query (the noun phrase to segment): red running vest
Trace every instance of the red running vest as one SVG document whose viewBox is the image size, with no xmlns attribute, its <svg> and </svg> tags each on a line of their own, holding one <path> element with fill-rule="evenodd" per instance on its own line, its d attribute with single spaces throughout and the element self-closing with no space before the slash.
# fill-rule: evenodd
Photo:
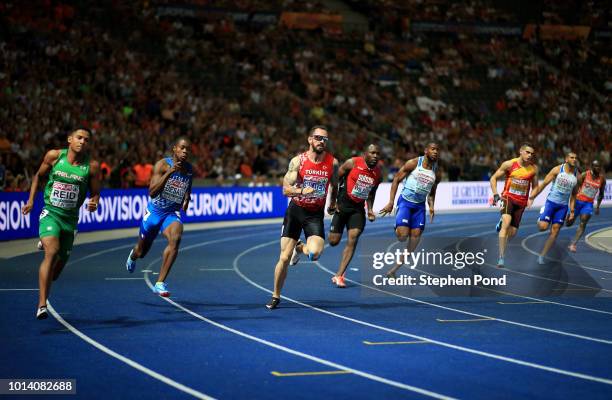
<svg viewBox="0 0 612 400">
<path fill-rule="evenodd" d="M 299 155 L 300 161 L 300 167 L 296 184 L 304 188 L 309 187 L 313 188 L 314 192 L 306 196 L 295 196 L 292 200 L 295 204 L 310 211 L 318 211 L 323 209 L 326 202 L 328 187 L 333 174 L 333 164 L 334 158 L 332 154 L 326 152 L 324 159 L 318 163 L 312 162 L 307 156 L 306 152 Z"/>
<path fill-rule="evenodd" d="M 367 199 L 372 189 L 380 183 L 382 179 L 382 173 L 380 168 L 378 165 L 371 169 L 367 165 L 363 157 L 352 157 L 354 165 L 346 179 L 346 194 L 354 203 L 364 203 Z"/>
</svg>

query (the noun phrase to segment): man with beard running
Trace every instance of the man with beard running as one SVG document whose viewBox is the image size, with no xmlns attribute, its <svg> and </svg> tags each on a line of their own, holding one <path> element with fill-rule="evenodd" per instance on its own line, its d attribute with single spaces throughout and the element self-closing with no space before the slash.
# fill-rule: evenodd
<svg viewBox="0 0 612 400">
<path fill-rule="evenodd" d="M 292 198 L 284 216 L 280 246 L 280 255 L 275 268 L 274 281 L 274 289 L 272 298 L 266 306 L 269 310 L 277 308 L 280 301 L 280 294 L 287 275 L 287 265 L 295 265 L 302 254 L 307 256 L 310 261 L 318 260 L 323 250 L 325 237 L 323 218 L 328 189 L 331 184 L 332 192 L 329 210 L 335 210 L 336 206 L 335 201 L 337 194 L 338 161 L 330 153 L 326 151 L 329 134 L 327 128 L 323 126 L 315 126 L 309 132 L 308 138 L 309 150 L 296 156 L 291 160 L 286 174 L 283 180 L 283 195 Z M 306 244 L 299 240 L 303 230 L 305 232 Z"/>
</svg>

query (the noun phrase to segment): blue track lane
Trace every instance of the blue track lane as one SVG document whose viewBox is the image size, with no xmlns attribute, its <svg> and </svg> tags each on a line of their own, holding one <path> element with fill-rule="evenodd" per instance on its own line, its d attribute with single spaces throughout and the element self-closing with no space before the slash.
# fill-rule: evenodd
<svg viewBox="0 0 612 400">
<path fill-rule="evenodd" d="M 95 342 L 164 377 L 165 383 L 103 352 L 82 340 L 52 317 L 43 322 L 33 319 L 38 291 L 0 291 L 1 329 L 5 333 L 0 350 L 0 366 L 0 378 L 77 378 L 77 398 L 192 398 L 191 394 L 168 384 L 168 380 L 214 398 L 410 398 L 452 397 L 456 398 L 607 399 L 612 398 L 612 291 L 612 258 L 581 243 L 578 252 L 560 267 L 536 268 L 535 257 L 520 245 L 523 239 L 537 232 L 534 212 L 527 212 L 518 235 L 508 249 L 516 261 L 504 272 L 525 285 L 572 289 L 563 296 L 541 298 L 550 303 L 529 303 L 529 298 L 487 293 L 485 297 L 439 297 L 401 291 L 401 298 L 352 283 L 345 291 L 331 286 L 329 271 L 336 271 L 343 245 L 326 249 L 318 264 L 303 262 L 291 269 L 282 294 L 303 304 L 283 300 L 280 308 L 271 312 L 263 307 L 269 298 L 279 246 L 277 225 L 186 232 L 178 259 L 168 279 L 173 303 L 152 294 L 144 278 L 155 280 L 155 275 L 141 272 L 145 267 L 157 272 L 164 241 L 161 236 L 132 276 L 125 271 L 124 262 L 134 238 L 77 246 L 61 278 L 52 287 L 51 305 L 67 322 Z M 439 215 L 424 236 L 448 238 L 450 245 L 462 238 L 479 235 L 495 245 L 495 213 Z M 41 252 L 0 261 L 0 289 L 36 289 Z M 361 249 L 382 238 L 393 239 L 391 218 L 368 225 L 359 245 Z M 336 371 L 338 366 L 355 370 L 350 374 L 286 377 L 273 376 L 270 371 L 288 372 Z M 366 286 L 362 273 L 372 259 L 356 256 L 346 277 Z M 593 218 L 586 233 L 610 224 L 612 209 L 603 209 L 600 216 Z M 535 235 L 524 244 L 537 253 L 547 236 Z M 388 345 L 367 345 L 362 342 L 414 341 L 418 338 L 436 342 Z M 442 323 L 437 320 L 476 319 L 476 314 L 498 320 Z M 575 232 L 575 228 L 562 230 L 558 243 L 564 244 Z M 105 278 L 143 278 L 131 280 L 109 280 Z M 527 302 L 505 305 L 498 302 Z"/>
</svg>

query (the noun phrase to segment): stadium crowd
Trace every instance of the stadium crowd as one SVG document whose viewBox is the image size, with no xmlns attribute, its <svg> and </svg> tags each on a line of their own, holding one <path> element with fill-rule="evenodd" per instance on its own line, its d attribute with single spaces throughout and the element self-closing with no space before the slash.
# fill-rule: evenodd
<svg viewBox="0 0 612 400">
<path fill-rule="evenodd" d="M 512 37 L 400 33 L 376 29 L 363 34 L 292 30 L 277 24 L 260 26 L 237 24 L 229 18 L 201 21 L 157 17 L 154 4 L 125 5 L 115 2 L 96 7 L 81 7 L 45 0 L 25 5 L 7 2 L 0 5 L 0 121 L 0 187 L 11 191 L 28 190 L 28 181 L 47 149 L 63 147 L 66 133 L 80 125 L 94 132 L 92 155 L 102 163 L 102 178 L 106 187 L 146 187 L 155 161 L 166 153 L 173 139 L 183 134 L 192 140 L 192 159 L 197 177 L 218 184 L 275 184 L 285 171 L 290 158 L 304 148 L 307 128 L 317 123 L 330 126 L 333 152 L 342 160 L 360 151 L 369 140 L 381 143 L 387 172 L 392 173 L 404 159 L 416 155 L 431 139 L 441 142 L 444 179 L 485 179 L 499 161 L 513 156 L 523 141 L 535 143 L 539 164 L 546 169 L 561 161 L 566 150 L 575 149 L 584 163 L 597 156 L 609 167 L 612 138 L 609 102 L 603 102 L 587 87 L 577 84 L 571 67 L 553 69 L 535 57 L 534 44 Z M 434 9 L 421 9 L 421 2 L 404 2 L 445 21 L 505 21 L 512 17 L 480 1 Z M 280 9 L 295 11 L 316 11 L 322 6 L 316 2 L 232 1 L 232 7 L 243 10 Z M 562 63 L 575 48 L 556 51 L 554 44 L 545 48 Z M 194 5 L 230 7 L 223 2 L 192 1 Z"/>
</svg>

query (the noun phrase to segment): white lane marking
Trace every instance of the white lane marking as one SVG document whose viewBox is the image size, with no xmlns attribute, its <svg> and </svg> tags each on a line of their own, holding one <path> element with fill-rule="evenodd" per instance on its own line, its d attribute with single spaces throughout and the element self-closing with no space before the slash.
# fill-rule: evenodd
<svg viewBox="0 0 612 400">
<path fill-rule="evenodd" d="M 599 233 L 608 230 L 612 227 L 608 227 L 597 230 L 586 235 L 585 240 L 586 243 L 591 247 L 597 250 L 600 250 L 608 253 L 612 253 L 612 248 L 608 247 L 601 243 L 598 243 L 594 241 L 596 239 L 592 239 L 592 236 Z"/>
<path fill-rule="evenodd" d="M 114 351 L 89 337 L 66 321 L 59 315 L 49 301 L 48 304 L 48 309 L 55 319 L 71 332 L 84 341 L 112 357 L 162 382 L 196 398 L 208 400 L 214 400 L 214 398 L 208 395 L 177 382 L 132 360 Z"/>
<path fill-rule="evenodd" d="M 612 270 L 605 270 L 585 265 L 581 263 L 572 261 L 566 261 L 546 256 L 545 258 L 557 262 L 559 262 L 564 265 L 576 265 L 584 269 L 592 270 L 608 274 L 612 274 Z M 533 250 L 527 246 L 527 241 L 535 237 L 550 233 L 547 230 L 542 232 L 537 232 L 526 237 L 521 241 L 521 247 L 528 252 L 536 256 L 539 256 L 539 253 Z M 595 226 L 604 224 L 608 224 L 607 222 L 593 223 L 591 226 Z M 587 237 L 602 230 L 600 230 L 590 233 Z M 610 228 L 604 228 L 605 230 Z"/>
<path fill-rule="evenodd" d="M 209 319 L 185 307 L 169 298 L 162 297 L 162 299 L 174 306 L 196 318 L 214 326 L 237 335 L 287 353 L 313 361 L 317 363 L 341 370 L 349 371 L 358 376 L 391 386 L 421 394 L 430 397 L 438 399 L 454 399 L 451 397 L 417 387 L 405 384 L 352 368 L 298 351 L 235 329 Z M 152 290 L 153 286 L 146 274 L 144 279 L 148 285 Z M 278 239 L 273 242 L 278 242 Z"/>
<path fill-rule="evenodd" d="M 612 315 L 612 312 L 580 306 L 573 305 L 534 297 L 522 295 L 495 289 L 483 287 L 482 289 L 497 293 L 508 295 L 514 297 L 526 299 L 536 301 L 540 301 L 560 306 L 598 313 Z M 460 246 L 463 241 L 470 237 L 466 237 L 466 238 L 459 240 L 456 245 L 456 249 L 461 252 Z M 500 269 L 493 265 L 488 263 L 482 264 L 494 270 L 499 271 Z M 475 237 L 483 236 L 496 231 L 492 231 L 470 236 Z M 502 272 L 507 271 L 505 270 L 512 271 L 505 268 L 500 271 Z"/>
<path fill-rule="evenodd" d="M 0 289 L 0 291 L 37 291 L 40 289 L 36 288 L 2 288 L 4 289 Z"/>
<path fill-rule="evenodd" d="M 508 357 L 469 348 L 444 342 L 382 326 L 353 318 L 313 306 L 283 295 L 283 299 L 313 310 L 322 313 L 352 322 L 361 325 L 415 339 L 427 341 L 445 347 L 498 360 L 558 374 L 605 384 L 612 385 L 612 380 L 581 373 L 574 372 Z M 253 286 L 265 292 L 272 294 L 273 292 L 255 282 L 242 273 L 238 266 L 238 260 L 246 254 L 253 251 L 277 242 L 276 240 L 252 247 L 242 252 L 235 258 L 233 263 L 236 273 L 244 280 Z"/>
</svg>

